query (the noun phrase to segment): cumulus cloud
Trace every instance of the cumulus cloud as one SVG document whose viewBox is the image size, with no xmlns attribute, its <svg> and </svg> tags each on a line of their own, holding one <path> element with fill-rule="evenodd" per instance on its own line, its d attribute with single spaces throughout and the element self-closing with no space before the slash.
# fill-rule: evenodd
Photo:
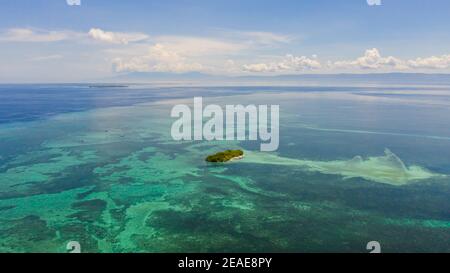
<svg viewBox="0 0 450 273">
<path fill-rule="evenodd" d="M 201 64 L 193 62 L 189 62 L 186 58 L 180 55 L 176 52 L 171 51 L 161 44 L 157 44 L 150 47 L 146 55 L 132 57 L 127 59 L 121 58 L 115 58 L 113 61 L 113 67 L 116 72 L 180 72 L 197 71 L 202 70 L 203 66 Z"/>
<path fill-rule="evenodd" d="M 243 70 L 247 72 L 271 72 L 275 71 L 275 66 L 273 66 L 269 64 L 261 63 L 257 63 L 259 64 L 253 64 L 245 65 L 243 66 Z"/>
<path fill-rule="evenodd" d="M 119 57 L 112 59 L 113 69 L 116 72 L 147 72 L 151 71 L 149 62 L 145 60 L 141 57 L 134 57 L 126 59 Z"/>
<path fill-rule="evenodd" d="M 101 29 L 97 28 L 93 28 L 88 32 L 88 36 L 93 39 L 99 41 L 108 43 L 119 44 L 127 44 L 133 42 L 137 42 L 145 40 L 149 38 L 149 36 L 145 34 L 141 33 L 129 33 L 113 32 L 105 31 Z"/>
<path fill-rule="evenodd" d="M 286 55 L 285 59 L 278 64 L 278 67 L 284 70 L 312 70 L 321 68 L 321 64 L 320 63 L 316 58 L 318 56 L 313 55 L 311 59 L 305 56 L 294 56 L 289 54 L 287 55 Z"/>
<path fill-rule="evenodd" d="M 181 36 L 158 36 L 151 39 L 156 43 L 152 45 L 144 45 L 142 44 L 124 49 L 108 51 L 116 56 L 113 60 L 113 69 L 117 72 L 148 72 L 152 71 L 165 72 L 175 72 L 204 71 L 207 66 L 210 70 L 214 67 L 214 62 L 218 63 L 232 55 L 246 48 L 242 44 L 210 38 Z M 222 70 L 229 70 L 230 63 L 227 67 L 222 64 Z"/>
<path fill-rule="evenodd" d="M 378 49 L 377 48 L 373 48 L 365 51 L 364 56 L 360 57 L 355 60 L 347 61 L 338 61 L 333 64 L 334 67 L 339 68 L 350 68 L 371 69 L 389 68 L 398 69 L 405 69 L 409 68 L 405 64 L 405 62 L 399 59 L 392 56 L 382 57 Z"/>
<path fill-rule="evenodd" d="M 76 37 L 78 33 L 70 31 L 57 31 L 39 30 L 27 28 L 13 28 L 7 30 L 2 34 L 0 36 L 0 41 L 19 42 L 54 42 L 66 40 Z"/>
<path fill-rule="evenodd" d="M 423 58 L 419 58 L 408 60 L 404 60 L 392 56 L 384 57 L 380 54 L 379 50 L 375 48 L 366 50 L 364 56 L 360 57 L 355 60 L 345 61 L 330 62 L 329 65 L 330 68 L 345 68 L 368 69 L 377 70 L 377 69 L 400 70 L 429 69 L 445 69 L 450 68 L 450 55 L 434 56 Z"/>
<path fill-rule="evenodd" d="M 342 69 L 361 70 L 388 71 L 423 70 L 430 69 L 436 70 L 439 69 L 446 69 L 450 68 L 450 55 L 433 56 L 424 58 L 409 59 L 403 59 L 392 56 L 382 56 L 377 48 L 372 48 L 365 51 L 364 55 L 353 60 L 331 61 L 327 61 L 327 65 L 323 66 L 321 64 L 317 59 L 317 56 L 312 56 L 312 58 L 301 56 L 286 55 L 280 62 L 258 63 L 246 65 L 243 66 L 243 70 L 247 72 L 290 72 L 309 70 L 318 70 L 322 68 L 325 68 L 332 71 L 338 71 Z"/>
<path fill-rule="evenodd" d="M 111 62 L 115 72 L 135 71 L 145 72 L 152 71 L 180 72 L 195 71 L 205 71 L 213 73 L 231 73 L 236 74 L 244 72 L 261 73 L 291 73 L 308 71 L 333 72 L 340 72 L 345 71 L 354 72 L 371 70 L 384 72 L 399 71 L 416 71 L 427 72 L 433 70 L 449 71 L 450 67 L 450 54 L 426 57 L 400 58 L 389 55 L 385 56 L 376 48 L 367 49 L 362 56 L 348 59 L 328 60 L 323 60 L 323 65 L 315 55 L 309 56 L 294 55 L 290 54 L 269 57 L 259 54 L 266 48 L 288 43 L 292 40 L 289 36 L 268 32 L 241 32 L 225 31 L 213 37 L 202 37 L 180 36 L 171 35 L 150 37 L 146 34 L 137 32 L 118 32 L 108 31 L 98 28 L 92 28 L 88 31 L 54 30 L 47 30 L 32 28 L 13 28 L 0 32 L 0 43 L 18 42 L 45 43 L 67 41 L 95 46 L 101 44 L 102 50 L 94 53 Z M 45 61 L 61 59 L 63 55 L 48 55 L 25 59 L 28 61 Z M 88 41 L 98 41 L 94 43 Z"/>
<path fill-rule="evenodd" d="M 249 64 L 243 66 L 243 70 L 247 72 L 291 72 L 298 71 L 313 70 L 320 69 L 322 66 L 315 55 L 311 58 L 304 56 L 296 56 L 289 54 L 277 62 L 263 63 Z"/>
<path fill-rule="evenodd" d="M 433 56 L 426 58 L 418 58 L 414 60 L 409 60 L 408 62 L 408 66 L 412 68 L 418 68 L 439 69 L 445 69 L 450 67 L 450 55 L 444 55 L 440 56 Z"/>
</svg>

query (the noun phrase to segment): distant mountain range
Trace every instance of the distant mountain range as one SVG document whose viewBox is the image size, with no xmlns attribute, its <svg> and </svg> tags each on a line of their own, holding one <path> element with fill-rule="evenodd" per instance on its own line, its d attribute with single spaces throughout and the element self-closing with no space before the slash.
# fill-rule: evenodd
<svg viewBox="0 0 450 273">
<path fill-rule="evenodd" d="M 283 84 L 376 84 L 407 84 L 414 85 L 418 84 L 437 85 L 450 85 L 450 74 L 435 74 L 413 73 L 384 73 L 362 74 L 299 74 L 266 76 L 253 75 L 245 76 L 220 76 L 207 74 L 198 72 L 178 73 L 154 72 L 132 72 L 134 73 L 123 74 L 104 80 L 105 82 L 122 83 L 172 83 L 225 84 Z"/>
</svg>

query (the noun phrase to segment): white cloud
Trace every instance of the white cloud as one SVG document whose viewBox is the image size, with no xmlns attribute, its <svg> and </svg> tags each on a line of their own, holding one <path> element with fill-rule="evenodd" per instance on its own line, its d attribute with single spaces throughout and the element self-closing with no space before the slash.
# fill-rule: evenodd
<svg viewBox="0 0 450 273">
<path fill-rule="evenodd" d="M 108 43 L 119 44 L 127 44 L 133 42 L 137 42 L 145 40 L 146 40 L 150 37 L 148 35 L 141 33 L 129 33 L 113 32 L 105 31 L 101 29 L 97 28 L 93 28 L 88 32 L 88 36 L 93 39 L 99 41 Z"/>
<path fill-rule="evenodd" d="M 151 71 L 166 72 L 208 71 L 217 70 L 227 71 L 230 69 L 230 63 L 224 64 L 230 55 L 242 52 L 242 50 L 246 49 L 246 45 L 212 38 L 181 36 L 157 36 L 152 39 L 156 43 L 152 45 L 140 44 L 117 50 L 108 50 L 109 54 L 115 56 L 113 59 L 113 69 L 117 72 L 147 72 Z"/>
<path fill-rule="evenodd" d="M 353 60 L 331 61 L 327 61 L 327 66 L 322 66 L 315 54 L 310 58 L 303 56 L 286 55 L 282 60 L 269 62 L 258 63 L 243 65 L 243 71 L 248 72 L 272 72 L 276 73 L 302 71 L 310 70 L 317 71 L 325 67 L 330 71 L 339 71 L 343 69 L 348 69 L 352 71 L 364 70 L 385 71 L 425 70 L 428 69 L 446 69 L 450 68 L 450 55 L 433 56 L 425 58 L 419 58 L 408 60 L 401 59 L 393 56 L 383 57 L 377 48 L 372 48 L 365 51 L 364 55 Z"/>
<path fill-rule="evenodd" d="M 273 72 L 275 71 L 275 67 L 269 64 L 262 63 L 259 63 L 255 64 L 243 65 L 243 70 L 247 72 Z"/>
<path fill-rule="evenodd" d="M 251 64 L 243 66 L 243 70 L 247 72 L 290 72 L 310 70 L 316 70 L 322 67 L 321 63 L 317 60 L 315 55 L 311 58 L 304 56 L 296 56 L 289 54 L 277 62 Z"/>
<path fill-rule="evenodd" d="M 1 34 L 0 39 L 1 41 L 16 42 L 54 42 L 61 41 L 73 38 L 73 37 L 78 36 L 78 33 L 70 31 L 56 31 L 38 30 L 27 28 L 14 28 L 10 29 Z"/>
<path fill-rule="evenodd" d="M 147 72 L 151 70 L 149 62 L 145 61 L 143 58 L 139 57 L 135 57 L 127 59 L 122 59 L 124 58 L 117 57 L 112 60 L 114 72 Z"/>
<path fill-rule="evenodd" d="M 285 35 L 277 34 L 270 32 L 242 32 L 243 35 L 249 37 L 253 42 L 261 44 L 268 45 L 278 43 L 287 43 L 291 41 L 292 40 L 290 36 Z"/>
<path fill-rule="evenodd" d="M 404 60 L 391 56 L 385 57 L 381 56 L 379 50 L 375 48 L 366 50 L 364 56 L 360 57 L 355 60 L 351 61 L 339 61 L 332 63 L 328 66 L 331 68 L 345 68 L 368 69 L 379 70 L 383 69 L 394 70 L 403 70 L 426 69 L 445 69 L 450 68 L 450 55 L 434 56 L 423 58 L 418 58 L 410 60 Z"/>
<path fill-rule="evenodd" d="M 349 68 L 370 69 L 379 69 L 384 68 L 401 69 L 405 69 L 409 68 L 405 64 L 405 62 L 399 59 L 392 56 L 382 57 L 378 49 L 374 48 L 365 51 L 364 56 L 360 57 L 355 60 L 347 61 L 339 61 L 335 62 L 332 66 L 336 68 Z"/>
<path fill-rule="evenodd" d="M 450 55 L 444 55 L 440 56 L 433 56 L 426 58 L 418 58 L 414 60 L 409 60 L 408 62 L 408 66 L 412 68 L 418 68 L 439 69 L 445 69 L 450 67 Z"/>
<path fill-rule="evenodd" d="M 0 34 L 0 41 L 13 42 L 56 42 L 70 40 L 86 41 L 88 39 L 92 39 L 103 42 L 118 44 L 125 44 L 142 41 L 148 39 L 148 35 L 140 33 L 132 33 L 110 32 L 104 31 L 98 28 L 92 28 L 88 33 L 65 30 L 45 30 L 29 28 L 11 28 Z"/>
<path fill-rule="evenodd" d="M 28 42 L 34 44 L 29 46 L 30 50 L 36 49 L 44 54 L 29 52 L 25 54 L 19 52 L 16 59 L 28 65 L 32 62 L 49 61 L 63 59 L 62 55 L 55 54 L 47 43 L 67 41 L 77 44 L 72 47 L 68 47 L 66 52 L 59 47 L 67 44 L 58 44 L 57 52 L 67 57 L 75 55 L 74 50 L 75 46 L 92 47 L 90 54 L 96 58 L 96 65 L 105 71 L 113 65 L 113 70 L 117 72 L 131 72 L 135 71 L 144 72 L 156 71 L 161 72 L 177 72 L 200 71 L 218 74 L 239 74 L 243 72 L 262 73 L 291 73 L 311 71 L 316 72 L 357 72 L 370 70 L 375 72 L 410 71 L 427 72 L 433 70 L 450 71 L 450 55 L 437 55 L 428 57 L 400 58 L 392 56 L 383 56 L 377 48 L 367 49 L 362 56 L 353 58 L 332 60 L 319 60 L 316 55 L 309 56 L 293 55 L 264 55 L 291 49 L 292 45 L 285 45 L 292 41 L 292 37 L 269 32 L 235 32 L 231 31 L 215 32 L 215 36 L 207 37 L 177 36 L 173 35 L 163 36 L 150 36 L 144 33 L 132 32 L 127 33 L 107 31 L 97 28 L 92 28 L 88 31 L 54 30 L 47 30 L 32 28 L 11 28 L 0 33 L 0 42 Z M 84 61 L 79 61 L 78 66 L 83 67 L 89 65 Z M 285 46 L 275 50 L 275 46 Z M 62 63 L 54 61 L 55 65 Z M 38 43 L 43 43 L 39 48 Z"/>
<path fill-rule="evenodd" d="M 315 55 L 311 57 L 313 58 L 309 58 L 305 56 L 295 56 L 288 54 L 278 65 L 279 68 L 285 70 L 311 70 L 318 69 L 322 68 L 320 63 L 316 58 L 318 57 Z"/>
<path fill-rule="evenodd" d="M 148 72 L 152 71 L 165 72 L 178 72 L 201 71 L 209 70 L 209 72 L 218 71 L 227 71 L 231 69 L 229 63 L 223 65 L 229 56 L 240 52 L 247 47 L 241 44 L 210 38 L 182 36 L 157 36 L 152 38 L 154 45 L 142 44 L 137 44 L 123 48 L 110 49 L 106 51 L 111 56 L 113 70 L 117 72 Z"/>
<path fill-rule="evenodd" d="M 248 47 L 254 47 L 269 46 L 289 43 L 293 40 L 292 36 L 277 33 L 261 31 L 238 31 L 227 29 L 219 29 L 221 28 L 215 30 L 214 34 L 226 39 L 237 42 Z"/>
<path fill-rule="evenodd" d="M 157 44 L 150 47 L 147 54 L 142 56 L 136 56 L 128 59 L 120 58 L 115 58 L 113 61 L 113 67 L 116 72 L 150 72 L 152 71 L 157 72 L 178 72 L 199 71 L 203 69 L 202 65 L 198 63 L 189 61 L 184 57 L 175 52 L 168 49 L 163 44 Z"/>
<path fill-rule="evenodd" d="M 246 48 L 246 45 L 236 42 L 225 41 L 217 39 L 211 38 L 198 37 L 180 36 L 160 36 L 155 38 L 156 43 L 163 45 L 167 49 L 176 53 L 188 56 L 221 55 L 238 52 Z"/>
</svg>

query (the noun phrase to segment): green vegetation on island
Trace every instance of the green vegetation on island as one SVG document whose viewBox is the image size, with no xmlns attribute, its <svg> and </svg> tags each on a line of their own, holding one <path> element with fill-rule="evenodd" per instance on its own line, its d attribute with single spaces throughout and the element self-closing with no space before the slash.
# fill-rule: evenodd
<svg viewBox="0 0 450 273">
<path fill-rule="evenodd" d="M 207 162 L 226 162 L 237 159 L 242 159 L 244 154 L 245 153 L 241 150 L 225 150 L 227 151 L 220 152 L 213 155 L 208 156 L 206 159 Z"/>
</svg>

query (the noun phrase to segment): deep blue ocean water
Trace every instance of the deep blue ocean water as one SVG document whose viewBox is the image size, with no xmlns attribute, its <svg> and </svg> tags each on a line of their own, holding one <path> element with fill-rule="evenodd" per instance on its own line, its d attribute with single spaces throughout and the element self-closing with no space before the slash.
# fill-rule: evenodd
<svg viewBox="0 0 450 273">
<path fill-rule="evenodd" d="M 411 96 L 411 94 L 398 94 L 384 93 L 385 87 L 357 87 L 293 86 L 284 87 L 276 86 L 237 86 L 197 87 L 193 86 L 171 87 L 165 87 L 139 84 L 123 85 L 73 84 L 42 84 L 10 85 L 0 84 L 0 123 L 11 123 L 21 121 L 29 121 L 41 119 L 62 113 L 81 111 L 104 107 L 123 106 L 166 99 L 187 98 L 197 96 L 226 96 L 242 94 L 250 94 L 254 92 L 357 92 L 363 93 L 373 91 L 378 92 L 370 96 Z M 396 91 L 409 90 L 423 90 L 424 87 L 401 87 L 397 86 L 388 88 Z M 443 87 L 425 87 L 428 90 L 447 90 Z M 448 100 L 447 95 L 438 99 Z M 412 95 L 419 97 L 424 95 Z"/>
</svg>

